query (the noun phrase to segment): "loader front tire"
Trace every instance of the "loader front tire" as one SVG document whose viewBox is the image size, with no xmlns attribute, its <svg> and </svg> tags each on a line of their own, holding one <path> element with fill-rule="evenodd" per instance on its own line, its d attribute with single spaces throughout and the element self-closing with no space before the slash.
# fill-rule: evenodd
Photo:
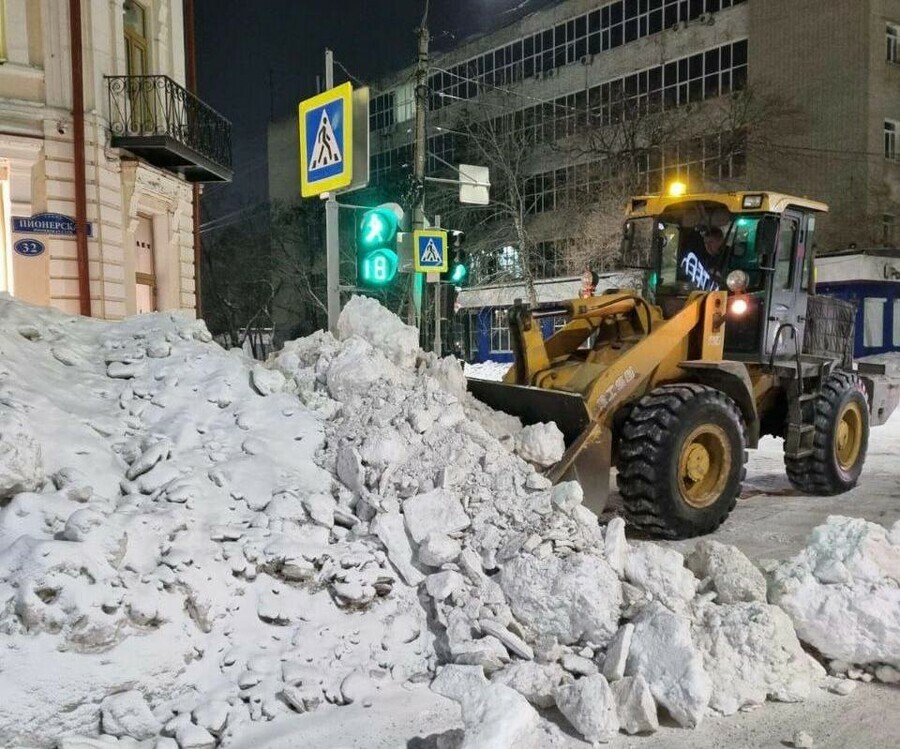
<svg viewBox="0 0 900 749">
<path fill-rule="evenodd" d="M 625 519 L 632 526 L 651 535 L 666 538 L 687 538 L 712 532 L 724 521 L 734 507 L 745 474 L 746 440 L 743 418 L 733 400 L 721 391 L 702 385 L 686 383 L 659 387 L 642 398 L 632 410 L 622 429 L 619 447 L 617 484 L 622 497 Z"/>
<path fill-rule="evenodd" d="M 835 372 L 825 380 L 814 402 L 815 416 L 812 454 L 801 458 L 785 457 L 786 472 L 791 484 L 806 495 L 827 496 L 840 494 L 850 490 L 856 485 L 862 470 L 867 451 L 869 434 L 869 411 L 864 386 L 854 375 L 844 372 Z"/>
</svg>

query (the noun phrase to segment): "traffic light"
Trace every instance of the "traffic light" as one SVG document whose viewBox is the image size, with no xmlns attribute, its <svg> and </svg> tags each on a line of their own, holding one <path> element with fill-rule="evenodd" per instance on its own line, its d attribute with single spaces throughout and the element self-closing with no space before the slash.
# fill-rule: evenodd
<svg viewBox="0 0 900 749">
<path fill-rule="evenodd" d="M 358 281 L 361 286 L 379 287 L 390 283 L 396 278 L 399 262 L 397 250 L 397 235 L 403 212 L 399 205 L 392 203 L 387 203 L 365 212 L 360 223 L 357 237 L 358 253 Z"/>
<path fill-rule="evenodd" d="M 453 256 L 449 266 L 449 270 L 447 276 L 447 281 L 455 286 L 463 286 L 467 280 L 469 271 L 467 255 L 463 247 L 465 235 L 462 231 L 456 230 L 450 231 L 450 242 L 453 252 Z"/>
</svg>

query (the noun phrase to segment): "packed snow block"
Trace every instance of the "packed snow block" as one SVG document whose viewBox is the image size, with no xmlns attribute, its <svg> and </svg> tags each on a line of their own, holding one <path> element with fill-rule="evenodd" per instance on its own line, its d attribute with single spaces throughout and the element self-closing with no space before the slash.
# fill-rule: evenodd
<svg viewBox="0 0 900 749">
<path fill-rule="evenodd" d="M 589 742 L 609 742 L 619 730 L 619 721 L 617 715 L 615 699 L 608 683 L 602 675 L 596 674 L 576 680 L 570 684 L 559 687 L 556 691 L 555 698 L 556 704 L 560 711 L 578 732 Z"/>
<path fill-rule="evenodd" d="M 141 692 L 134 690 L 108 696 L 100 705 L 101 717 L 101 724 L 103 732 L 117 737 L 131 737 L 141 742 L 157 735 L 162 727 L 161 723 L 154 717 Z"/>
<path fill-rule="evenodd" d="M 803 650 L 788 616 L 778 607 L 755 601 L 725 605 L 706 604 L 695 612 L 692 633 L 693 643 L 702 654 L 705 669 L 710 678 L 712 688 L 709 706 L 720 713 L 730 715 L 745 707 L 761 705 L 767 698 L 787 702 L 798 702 L 808 697 L 825 675 L 825 670 Z"/>
<path fill-rule="evenodd" d="M 681 612 L 696 593 L 698 581 L 690 571 L 684 567 L 684 557 L 673 549 L 663 547 L 654 543 L 643 542 L 631 545 L 626 560 L 624 572 L 625 579 L 630 583 L 642 589 L 674 611 Z"/>
<path fill-rule="evenodd" d="M 335 470 L 340 481 L 353 492 L 361 492 L 365 486 L 364 480 L 365 472 L 359 453 L 353 446 L 343 445 L 337 450 Z"/>
<path fill-rule="evenodd" d="M 344 307 L 338 320 L 338 339 L 345 340 L 357 335 L 382 353 L 394 364 L 405 369 L 412 369 L 415 365 L 419 349 L 419 334 L 417 329 L 407 325 L 373 298 L 358 296 L 353 296 Z"/>
<path fill-rule="evenodd" d="M 628 550 L 628 545 L 625 534 L 625 520 L 619 516 L 610 520 L 605 529 L 604 542 L 605 556 L 612 569 L 621 577 L 624 573 Z"/>
<path fill-rule="evenodd" d="M 398 512 L 378 514 L 371 523 L 370 529 L 378 538 L 386 548 L 389 560 L 408 585 L 417 586 L 424 578 L 423 574 L 416 569 L 413 563 L 413 552 L 404 527 L 404 521 Z"/>
<path fill-rule="evenodd" d="M 329 393 L 337 401 L 346 402 L 363 397 L 374 383 L 381 381 L 397 384 L 400 380 L 400 373 L 392 362 L 382 353 L 374 348 L 366 341 L 360 338 L 352 338 L 343 344 L 328 366 L 325 377 Z"/>
<path fill-rule="evenodd" d="M 251 371 L 251 383 L 256 392 L 263 396 L 267 396 L 272 394 L 282 392 L 286 383 L 286 378 L 278 369 L 270 369 L 260 364 L 256 364 Z"/>
<path fill-rule="evenodd" d="M 460 555 L 462 548 L 459 541 L 439 532 L 432 532 L 426 536 L 418 550 L 420 562 L 430 567 L 438 568 L 448 563 L 454 562 Z"/>
<path fill-rule="evenodd" d="M 422 543 L 429 534 L 434 533 L 450 534 L 463 530 L 469 526 L 470 521 L 458 498 L 445 489 L 437 489 L 411 497 L 403 502 L 403 512 L 408 532 L 413 541 L 418 544 Z"/>
<path fill-rule="evenodd" d="M 779 565 L 769 577 L 769 601 L 785 610 L 790 617 L 800 640 L 813 646 L 825 656 L 855 664 L 886 664 L 900 668 L 900 520 L 888 531 L 881 526 L 861 519 L 833 516 L 812 531 L 807 547 L 794 558 Z"/>
<path fill-rule="evenodd" d="M 442 668 L 430 687 L 436 693 L 459 703 L 465 728 L 464 736 L 458 749 L 539 749 L 541 743 L 538 731 L 539 715 L 522 695 L 501 683 L 488 683 L 480 666 L 447 665 Z"/>
<path fill-rule="evenodd" d="M 533 635 L 555 637 L 561 644 L 571 644 L 584 640 L 605 648 L 617 630 L 622 600 L 621 585 L 618 578 L 604 560 L 594 556 L 573 554 L 563 559 L 553 556 L 541 559 L 529 554 L 523 554 L 501 566 L 500 585 L 515 616 Z"/>
<path fill-rule="evenodd" d="M 754 601 L 766 602 L 766 582 L 764 576 L 738 548 L 710 540 L 704 540 L 699 542 L 685 560 L 687 567 L 702 581 L 708 581 L 712 588 L 717 593 L 717 602 L 725 604 Z"/>
<path fill-rule="evenodd" d="M 521 458 L 543 467 L 548 467 L 559 461 L 565 451 L 564 436 L 554 422 L 526 425 L 516 436 L 516 451 Z"/>
<path fill-rule="evenodd" d="M 690 622 L 685 616 L 672 612 L 657 600 L 643 608 L 636 620 L 626 668 L 626 676 L 642 675 L 647 681 L 657 703 L 663 706 L 681 726 L 694 727 L 700 723 L 711 696 L 712 684 L 703 666 L 703 657 L 692 642 Z"/>
<path fill-rule="evenodd" d="M 554 707 L 556 690 L 565 678 L 565 672 L 557 663 L 541 664 L 531 661 L 516 661 L 494 674 L 491 681 L 510 687 L 522 695 L 533 705 L 538 708 L 544 709 Z"/>
<path fill-rule="evenodd" d="M 581 485 L 574 481 L 567 481 L 556 485 L 551 489 L 550 494 L 551 504 L 562 512 L 570 513 L 582 504 L 584 495 Z"/>
<path fill-rule="evenodd" d="M 44 477 L 43 459 L 40 445 L 30 429 L 18 415 L 6 410 L 0 410 L 0 500 L 8 499 L 18 493 L 35 491 L 42 485 Z"/>
<path fill-rule="evenodd" d="M 613 682 L 623 678 L 634 631 L 634 623 L 628 622 L 621 627 L 608 647 L 603 664 L 602 673 L 608 681 Z"/>
<path fill-rule="evenodd" d="M 615 699 L 616 711 L 621 730 L 630 734 L 655 732 L 659 727 L 656 704 L 649 686 L 645 678 L 640 675 L 626 677 L 610 685 Z"/>
</svg>

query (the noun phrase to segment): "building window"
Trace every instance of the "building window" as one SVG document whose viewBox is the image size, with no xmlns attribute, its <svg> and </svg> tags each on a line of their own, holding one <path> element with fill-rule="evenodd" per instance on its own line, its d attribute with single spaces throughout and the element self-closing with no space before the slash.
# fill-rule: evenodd
<svg viewBox="0 0 900 749">
<path fill-rule="evenodd" d="M 900 26 L 892 24 L 888 24 L 886 28 L 886 58 L 889 63 L 900 64 Z"/>
<path fill-rule="evenodd" d="M 6 42 L 6 29 L 5 6 L 5 0 L 0 0 L 0 64 L 4 63 L 7 59 Z"/>
<path fill-rule="evenodd" d="M 395 104 L 393 91 L 376 96 L 371 100 L 369 117 L 370 119 L 370 131 L 374 132 L 394 124 L 395 120 Z"/>
<path fill-rule="evenodd" d="M 891 120 L 885 120 L 884 125 L 884 150 L 885 158 L 892 160 L 897 160 L 898 156 L 897 140 L 898 128 L 898 123 Z"/>
<path fill-rule="evenodd" d="M 508 323 L 508 310 L 504 309 L 496 309 L 492 311 L 491 322 L 491 340 L 490 349 L 491 353 L 507 353 L 511 352 L 511 344 L 510 333 Z"/>
<path fill-rule="evenodd" d="M 139 76 L 148 74 L 148 50 L 146 9 L 134 0 L 126 0 L 124 4 L 124 26 L 127 76 Z"/>
<path fill-rule="evenodd" d="M 863 305 L 864 311 L 864 325 L 863 346 L 867 348 L 872 347 L 879 347 L 883 346 L 884 336 L 884 315 L 887 299 L 883 298 L 866 298 Z"/>
<path fill-rule="evenodd" d="M 891 214 L 884 214 L 882 218 L 882 241 L 885 246 L 893 246 L 895 242 L 895 216 Z"/>
<path fill-rule="evenodd" d="M 893 303 L 892 330 L 892 342 L 894 347 L 900 347 L 900 299 L 895 299 Z"/>
</svg>

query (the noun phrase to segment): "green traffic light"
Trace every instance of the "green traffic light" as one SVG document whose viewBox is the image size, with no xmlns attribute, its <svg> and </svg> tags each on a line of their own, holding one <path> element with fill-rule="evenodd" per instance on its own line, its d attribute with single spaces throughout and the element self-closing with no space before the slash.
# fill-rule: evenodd
<svg viewBox="0 0 900 749">
<path fill-rule="evenodd" d="M 468 274 L 468 270 L 464 263 L 456 263 L 452 269 L 450 279 L 451 283 L 459 285 L 464 282 Z"/>
<path fill-rule="evenodd" d="M 368 211 L 364 214 L 360 226 L 359 242 L 363 247 L 371 249 L 390 244 L 393 240 L 393 236 L 397 230 L 397 218 L 391 211 L 379 208 Z"/>
<path fill-rule="evenodd" d="M 396 276 L 399 263 L 397 253 L 389 249 L 381 248 L 366 255 L 360 264 L 360 283 L 369 286 L 381 286 L 392 282 Z"/>
</svg>

